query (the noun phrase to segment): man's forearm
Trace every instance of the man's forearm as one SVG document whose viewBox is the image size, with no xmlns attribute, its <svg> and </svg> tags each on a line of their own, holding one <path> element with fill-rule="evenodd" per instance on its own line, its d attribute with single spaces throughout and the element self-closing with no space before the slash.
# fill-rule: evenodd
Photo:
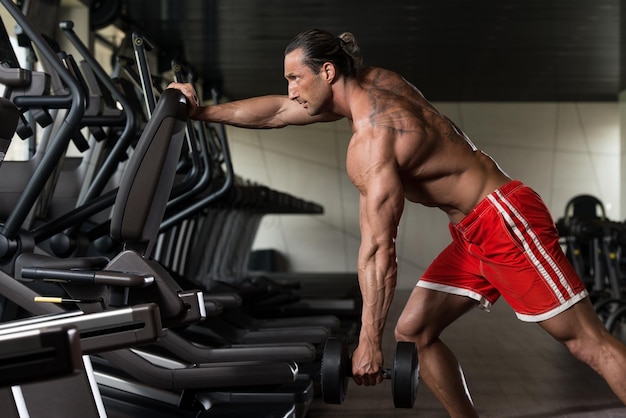
<svg viewBox="0 0 626 418">
<path fill-rule="evenodd" d="M 371 344 L 380 345 L 389 309 L 393 298 L 396 285 L 397 275 L 397 270 L 395 262 L 385 262 L 386 266 L 383 268 L 370 261 L 359 272 L 359 279 L 363 301 L 360 340 L 367 341 Z"/>
<path fill-rule="evenodd" d="M 190 116 L 194 119 L 209 122 L 221 123 L 239 127 L 263 129 L 264 128 L 277 128 L 287 126 L 281 117 L 285 98 L 282 96 L 264 96 L 225 103 L 223 104 L 198 107 Z"/>
</svg>

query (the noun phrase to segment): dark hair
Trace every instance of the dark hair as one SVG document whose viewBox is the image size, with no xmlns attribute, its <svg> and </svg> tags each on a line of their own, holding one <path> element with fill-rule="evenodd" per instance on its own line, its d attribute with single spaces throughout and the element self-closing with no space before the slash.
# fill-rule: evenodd
<svg viewBox="0 0 626 418">
<path fill-rule="evenodd" d="M 336 37 L 327 31 L 318 29 L 311 29 L 297 35 L 289 44 L 285 50 L 285 56 L 296 49 L 302 49 L 304 56 L 304 63 L 317 75 L 325 62 L 330 62 L 335 65 L 338 71 L 345 76 L 350 78 L 356 76 L 356 72 L 362 63 L 361 53 L 353 33 L 345 32 Z"/>
</svg>

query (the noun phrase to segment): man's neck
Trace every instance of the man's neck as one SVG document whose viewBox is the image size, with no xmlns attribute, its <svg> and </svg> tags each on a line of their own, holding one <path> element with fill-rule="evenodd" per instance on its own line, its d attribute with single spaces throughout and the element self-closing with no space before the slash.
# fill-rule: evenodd
<svg viewBox="0 0 626 418">
<path fill-rule="evenodd" d="M 343 77 L 333 85 L 333 113 L 346 117 L 352 120 L 352 103 L 354 99 L 354 95 L 357 94 L 360 89 L 355 79 L 349 79 Z"/>
</svg>

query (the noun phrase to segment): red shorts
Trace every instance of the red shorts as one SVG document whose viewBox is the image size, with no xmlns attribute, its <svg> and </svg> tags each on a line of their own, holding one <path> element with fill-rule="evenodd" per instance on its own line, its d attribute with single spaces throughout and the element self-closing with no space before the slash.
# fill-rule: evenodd
<svg viewBox="0 0 626 418">
<path fill-rule="evenodd" d="M 557 231 L 550 213 L 541 198 L 530 188 L 517 181 L 511 181 L 489 195 L 456 225 L 449 225 L 453 241 L 434 261 L 417 284 L 422 287 L 470 297 L 478 301 L 486 310 L 502 295 L 515 311 L 520 320 L 533 322 L 546 320 L 565 310 L 588 295 L 585 286 L 565 256 L 559 243 Z"/>
</svg>

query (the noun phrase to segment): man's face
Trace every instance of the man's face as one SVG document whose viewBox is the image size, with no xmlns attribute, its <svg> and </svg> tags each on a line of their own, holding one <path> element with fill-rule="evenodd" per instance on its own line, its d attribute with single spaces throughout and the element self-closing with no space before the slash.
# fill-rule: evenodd
<svg viewBox="0 0 626 418">
<path fill-rule="evenodd" d="M 285 76 L 288 82 L 288 92 L 289 98 L 296 101 L 306 109 L 309 115 L 315 115 L 323 113 L 329 110 L 328 107 L 331 96 L 330 84 L 324 80 L 323 73 L 315 74 L 308 66 L 304 64 L 302 50 L 298 49 L 291 52 L 285 56 L 284 64 Z"/>
</svg>

